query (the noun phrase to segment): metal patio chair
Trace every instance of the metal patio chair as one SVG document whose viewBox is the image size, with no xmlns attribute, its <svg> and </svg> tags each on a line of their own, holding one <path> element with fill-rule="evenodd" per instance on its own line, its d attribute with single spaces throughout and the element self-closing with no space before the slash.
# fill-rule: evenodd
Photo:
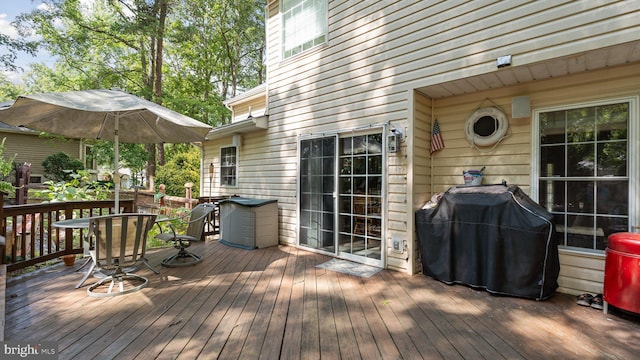
<svg viewBox="0 0 640 360">
<path fill-rule="evenodd" d="M 157 235 L 156 238 L 165 241 L 174 243 L 174 247 L 179 250 L 179 252 L 162 260 L 161 265 L 168 267 L 178 267 L 194 265 L 203 260 L 201 256 L 190 252 L 186 250 L 193 242 L 204 241 L 203 233 L 205 224 L 215 207 L 214 204 L 203 203 L 198 205 L 192 209 L 188 222 L 182 224 L 187 225 L 186 233 L 182 234 L 176 232 L 173 222 L 180 222 L 180 219 L 167 219 L 171 232 L 162 233 Z"/>
<path fill-rule="evenodd" d="M 141 289 L 147 285 L 148 281 L 145 277 L 131 273 L 141 261 L 156 274 L 159 274 L 148 262 L 145 256 L 147 234 L 155 222 L 156 214 L 127 213 L 127 214 L 117 214 L 90 218 L 88 236 L 94 237 L 93 248 L 89 250 L 92 262 L 90 267 L 80 282 L 76 287 L 81 287 L 90 275 L 94 274 L 98 277 L 103 277 L 99 281 L 89 286 L 86 292 L 93 297 L 106 297 L 127 294 Z"/>
</svg>

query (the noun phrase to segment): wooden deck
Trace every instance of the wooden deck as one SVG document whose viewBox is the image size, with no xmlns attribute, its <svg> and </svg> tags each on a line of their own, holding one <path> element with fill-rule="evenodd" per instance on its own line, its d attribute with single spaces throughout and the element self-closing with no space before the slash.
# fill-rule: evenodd
<svg viewBox="0 0 640 360">
<path fill-rule="evenodd" d="M 331 258 L 285 246 L 256 250 L 236 249 L 210 240 L 191 248 L 205 255 L 205 261 L 193 267 L 168 269 L 159 267 L 159 259 L 173 249 L 159 250 L 148 256 L 162 273 L 155 275 L 147 269 L 139 271 L 151 280 L 148 287 L 136 293 L 110 298 L 89 298 L 85 288 L 73 289 L 81 274 L 59 265 L 7 280 L 5 341 L 57 341 L 60 359 L 237 359 L 500 359 L 631 359 L 640 357 L 640 319 L 616 310 L 605 316 L 601 311 L 576 305 L 574 296 L 557 294 L 546 302 L 495 296 L 460 285 L 449 286 L 421 275 L 411 276 L 391 271 L 382 271 L 370 278 L 362 278 L 329 271 L 315 267 Z"/>
</svg>

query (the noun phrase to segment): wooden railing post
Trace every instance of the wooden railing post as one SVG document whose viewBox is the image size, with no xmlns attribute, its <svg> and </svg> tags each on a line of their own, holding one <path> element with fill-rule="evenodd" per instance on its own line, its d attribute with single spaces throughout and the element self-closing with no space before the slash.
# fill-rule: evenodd
<svg viewBox="0 0 640 360">
<path fill-rule="evenodd" d="M 65 245 L 64 254 L 72 254 L 71 250 L 73 249 L 73 230 L 74 229 L 68 228 L 66 229 L 65 230 Z M 64 209 L 65 219 L 69 219 L 73 218 L 73 206 L 69 204 L 65 204 Z"/>
<path fill-rule="evenodd" d="M 189 182 L 184 185 L 185 187 L 185 197 L 186 199 L 185 208 L 190 209 L 192 208 L 191 200 L 192 198 L 192 191 L 193 183 Z"/>
</svg>

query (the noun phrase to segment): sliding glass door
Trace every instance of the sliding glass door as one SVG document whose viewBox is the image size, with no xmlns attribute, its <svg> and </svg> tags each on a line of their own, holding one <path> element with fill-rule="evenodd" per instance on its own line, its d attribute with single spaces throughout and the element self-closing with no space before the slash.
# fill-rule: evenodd
<svg viewBox="0 0 640 360">
<path fill-rule="evenodd" d="M 384 148 L 382 132 L 357 135 L 320 137 L 300 141 L 299 167 L 299 245 L 356 261 L 382 267 L 383 231 L 383 215 Z"/>
</svg>

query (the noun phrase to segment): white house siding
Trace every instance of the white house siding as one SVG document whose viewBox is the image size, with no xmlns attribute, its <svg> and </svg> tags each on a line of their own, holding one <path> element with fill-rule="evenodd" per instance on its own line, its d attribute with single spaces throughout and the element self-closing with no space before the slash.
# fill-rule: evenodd
<svg viewBox="0 0 640 360">
<path fill-rule="evenodd" d="M 433 110 L 433 101 L 429 98 L 417 92 L 412 92 L 414 108 L 412 127 L 410 131 L 411 136 L 413 153 L 411 157 L 413 160 L 411 168 L 412 172 L 409 183 L 410 188 L 407 191 L 412 194 L 412 202 L 408 207 L 409 211 L 413 213 L 424 205 L 430 199 L 433 192 L 431 186 L 431 157 L 429 153 L 430 149 L 431 134 Z M 409 250 L 413 263 L 408 267 L 416 272 L 421 272 L 421 265 L 419 261 L 419 248 L 417 242 L 417 238 L 414 237 Z M 415 222 L 411 222 L 409 228 L 412 235 L 415 231 L 414 226 Z"/>
<path fill-rule="evenodd" d="M 284 61 L 280 59 L 280 22 L 278 1 L 269 2 L 267 13 L 268 71 L 267 95 L 269 126 L 267 130 L 246 134 L 239 155 L 240 166 L 239 185 L 233 192 L 245 196 L 273 197 L 279 200 L 281 242 L 296 244 L 297 143 L 300 137 L 386 124 L 409 131 L 401 153 L 388 155 L 386 239 L 399 236 L 408 240 L 408 254 L 387 253 L 387 267 L 408 272 L 419 270 L 413 224 L 413 213 L 434 193 L 462 183 L 462 170 L 487 166 L 485 183 L 506 181 L 530 192 L 530 118 L 510 120 L 510 136 L 490 153 L 473 152 L 464 138 L 464 119 L 488 97 L 509 114 L 512 96 L 531 95 L 532 106 L 569 101 L 563 89 L 552 95 L 537 90 L 543 84 L 529 72 L 517 87 L 496 89 L 486 93 L 476 90 L 462 96 L 430 98 L 414 91 L 437 84 L 456 92 L 456 80 L 496 72 L 496 81 L 484 81 L 478 88 L 500 86 L 502 73 L 496 71 L 496 57 L 513 54 L 512 68 L 572 55 L 640 39 L 640 2 L 634 1 L 513 1 L 329 1 L 328 42 Z M 438 118 L 447 148 L 428 158 L 428 142 L 432 118 Z M 569 80 L 580 82 L 572 76 L 544 83 L 563 88 Z M 576 87 L 570 96 L 579 97 L 588 90 Z M 205 144 L 205 151 L 220 152 L 213 144 Z M 591 96 L 599 96 L 603 91 L 593 91 Z M 551 68 L 551 74 L 561 73 Z"/>
</svg>

